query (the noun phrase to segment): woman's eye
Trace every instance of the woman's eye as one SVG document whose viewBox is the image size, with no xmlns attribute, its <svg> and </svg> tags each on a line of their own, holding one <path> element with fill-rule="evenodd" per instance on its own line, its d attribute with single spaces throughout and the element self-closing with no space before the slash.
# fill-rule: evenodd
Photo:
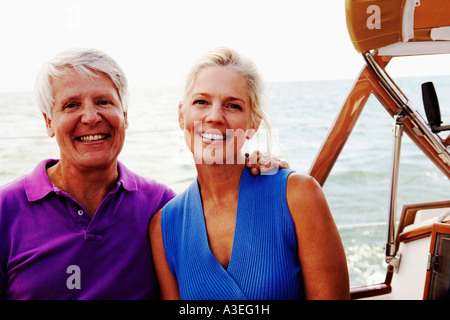
<svg viewBox="0 0 450 320">
<path fill-rule="evenodd" d="M 233 109 L 242 110 L 242 107 L 240 105 L 236 104 L 229 104 L 228 107 Z"/>
<path fill-rule="evenodd" d="M 195 105 L 198 104 L 202 105 L 206 105 L 208 103 L 204 100 L 194 100 L 193 104 Z"/>
</svg>

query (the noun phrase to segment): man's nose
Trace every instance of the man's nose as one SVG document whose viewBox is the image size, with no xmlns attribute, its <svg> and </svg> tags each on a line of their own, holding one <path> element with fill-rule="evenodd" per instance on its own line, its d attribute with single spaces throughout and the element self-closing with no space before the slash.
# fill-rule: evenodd
<svg viewBox="0 0 450 320">
<path fill-rule="evenodd" d="M 83 103 L 82 111 L 81 120 L 82 123 L 87 124 L 91 126 L 94 126 L 102 120 L 102 118 L 96 105 L 96 104 L 90 101 L 88 101 Z"/>
</svg>

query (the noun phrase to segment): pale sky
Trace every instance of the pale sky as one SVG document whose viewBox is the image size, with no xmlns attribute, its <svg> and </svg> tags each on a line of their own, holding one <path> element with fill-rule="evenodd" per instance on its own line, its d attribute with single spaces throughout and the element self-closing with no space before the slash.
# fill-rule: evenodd
<svg viewBox="0 0 450 320">
<path fill-rule="evenodd" d="M 76 1 L 52 0 L 17 0 L 0 2 L 0 13 L 1 47 L 0 54 L 0 91 L 21 90 L 32 90 L 35 76 L 42 63 L 60 51 L 73 47 L 94 47 L 109 54 L 121 65 L 128 77 L 131 86 L 179 84 L 193 61 L 215 46 L 229 46 L 251 58 L 257 64 L 267 82 L 354 78 L 361 68 L 363 61 L 353 48 L 346 30 L 344 0 L 307 1 L 303 0 L 142 0 L 98 0 Z M 445 55 L 435 67 L 419 60 L 412 63 L 418 67 L 411 70 L 411 61 L 392 66 L 394 72 L 401 76 L 431 74 L 450 74 L 450 70 L 440 63 Z"/>
</svg>

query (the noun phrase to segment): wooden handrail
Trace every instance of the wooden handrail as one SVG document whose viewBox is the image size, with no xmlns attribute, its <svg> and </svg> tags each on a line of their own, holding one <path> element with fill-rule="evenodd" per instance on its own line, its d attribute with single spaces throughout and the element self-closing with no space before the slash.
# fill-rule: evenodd
<svg viewBox="0 0 450 320">
<path fill-rule="evenodd" d="M 379 284 L 378 284 L 360 287 L 351 288 L 350 291 L 350 296 L 351 300 L 355 300 L 360 299 L 373 297 L 391 293 L 392 290 L 390 284 L 383 283 Z"/>
</svg>

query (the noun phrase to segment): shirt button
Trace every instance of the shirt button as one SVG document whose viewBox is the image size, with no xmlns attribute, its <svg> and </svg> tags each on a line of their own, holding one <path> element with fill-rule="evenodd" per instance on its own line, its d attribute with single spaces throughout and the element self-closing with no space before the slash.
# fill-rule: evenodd
<svg viewBox="0 0 450 320">
<path fill-rule="evenodd" d="M 78 210 L 78 212 L 77 212 L 79 216 L 82 216 L 84 214 L 83 210 Z"/>
</svg>

